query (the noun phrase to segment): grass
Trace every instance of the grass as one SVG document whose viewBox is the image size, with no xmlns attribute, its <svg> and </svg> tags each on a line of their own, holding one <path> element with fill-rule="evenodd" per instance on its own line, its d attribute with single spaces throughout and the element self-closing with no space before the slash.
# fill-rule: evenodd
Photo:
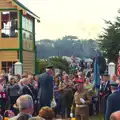
<svg viewBox="0 0 120 120">
<path fill-rule="evenodd" d="M 90 120 L 99 120 L 99 118 L 96 114 L 95 116 L 90 117 Z"/>
<path fill-rule="evenodd" d="M 93 115 L 95 116 L 90 117 L 90 120 L 100 120 L 100 119 L 98 115 Z M 101 120 L 103 120 L 103 116 L 102 119 Z"/>
<path fill-rule="evenodd" d="M 92 116 L 88 119 L 91 120 L 100 120 L 98 115 L 93 115 L 95 116 Z M 54 120 L 72 120 L 70 118 L 66 119 L 63 119 L 59 118 Z M 101 120 L 105 120 L 103 118 L 103 116 Z"/>
</svg>

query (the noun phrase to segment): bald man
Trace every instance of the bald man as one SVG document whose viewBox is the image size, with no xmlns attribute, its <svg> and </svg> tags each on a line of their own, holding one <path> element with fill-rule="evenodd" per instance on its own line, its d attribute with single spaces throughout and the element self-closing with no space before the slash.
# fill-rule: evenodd
<svg viewBox="0 0 120 120">
<path fill-rule="evenodd" d="M 110 120 L 120 120 L 120 111 L 119 111 L 112 113 L 110 117 Z"/>
</svg>

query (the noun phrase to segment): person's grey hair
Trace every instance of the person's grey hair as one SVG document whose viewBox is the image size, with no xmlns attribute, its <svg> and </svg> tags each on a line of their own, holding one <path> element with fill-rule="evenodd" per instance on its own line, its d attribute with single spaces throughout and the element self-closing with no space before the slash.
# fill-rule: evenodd
<svg viewBox="0 0 120 120">
<path fill-rule="evenodd" d="M 0 114 L 0 120 L 3 120 L 3 118 Z"/>
<path fill-rule="evenodd" d="M 29 120 L 46 120 L 44 118 L 40 117 L 31 117 L 33 118 L 29 118 Z"/>
<path fill-rule="evenodd" d="M 50 69 L 48 68 L 46 68 L 46 72 L 49 72 Z"/>
<path fill-rule="evenodd" d="M 20 96 L 19 101 L 19 109 L 20 111 L 25 109 L 32 108 L 33 108 L 33 100 L 31 96 L 27 94 L 25 95 Z"/>
</svg>

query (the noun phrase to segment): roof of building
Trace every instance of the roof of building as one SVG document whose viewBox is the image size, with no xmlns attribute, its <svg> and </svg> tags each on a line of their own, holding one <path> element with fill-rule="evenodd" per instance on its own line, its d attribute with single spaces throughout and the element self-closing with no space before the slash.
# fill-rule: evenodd
<svg viewBox="0 0 120 120">
<path fill-rule="evenodd" d="M 27 14 L 29 14 L 35 18 L 40 21 L 40 17 L 35 14 L 24 5 L 20 2 L 17 0 L 11 0 L 14 2 L 20 7 L 26 11 L 29 13 Z"/>
</svg>

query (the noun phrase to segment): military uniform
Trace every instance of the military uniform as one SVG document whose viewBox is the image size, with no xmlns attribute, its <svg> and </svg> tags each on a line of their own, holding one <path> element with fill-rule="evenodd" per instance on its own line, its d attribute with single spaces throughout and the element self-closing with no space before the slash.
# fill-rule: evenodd
<svg viewBox="0 0 120 120">
<path fill-rule="evenodd" d="M 87 94 L 86 90 L 84 90 L 80 92 L 75 92 L 74 97 L 74 105 L 72 109 L 73 110 L 75 110 L 75 116 L 76 120 L 88 120 L 89 118 L 89 109 L 88 104 L 91 103 L 91 99 L 89 99 Z M 80 99 L 81 99 L 81 98 L 85 100 L 85 103 L 82 103 Z"/>
<path fill-rule="evenodd" d="M 93 97 L 95 96 L 95 92 L 92 90 L 88 90 L 86 91 L 87 93 L 87 97 L 89 101 L 90 101 L 88 105 L 89 107 L 89 116 L 92 116 L 93 114 Z"/>
<path fill-rule="evenodd" d="M 104 120 L 105 119 L 106 107 L 107 99 L 110 94 L 111 94 L 110 85 L 110 81 L 111 80 L 106 80 L 108 81 L 104 81 L 101 85 L 100 89 L 99 93 L 100 91 L 100 96 L 101 102 L 102 112 L 104 116 Z M 108 73 L 106 71 L 103 76 L 106 77 L 108 77 L 108 79 L 109 79 L 109 77 Z"/>
</svg>

